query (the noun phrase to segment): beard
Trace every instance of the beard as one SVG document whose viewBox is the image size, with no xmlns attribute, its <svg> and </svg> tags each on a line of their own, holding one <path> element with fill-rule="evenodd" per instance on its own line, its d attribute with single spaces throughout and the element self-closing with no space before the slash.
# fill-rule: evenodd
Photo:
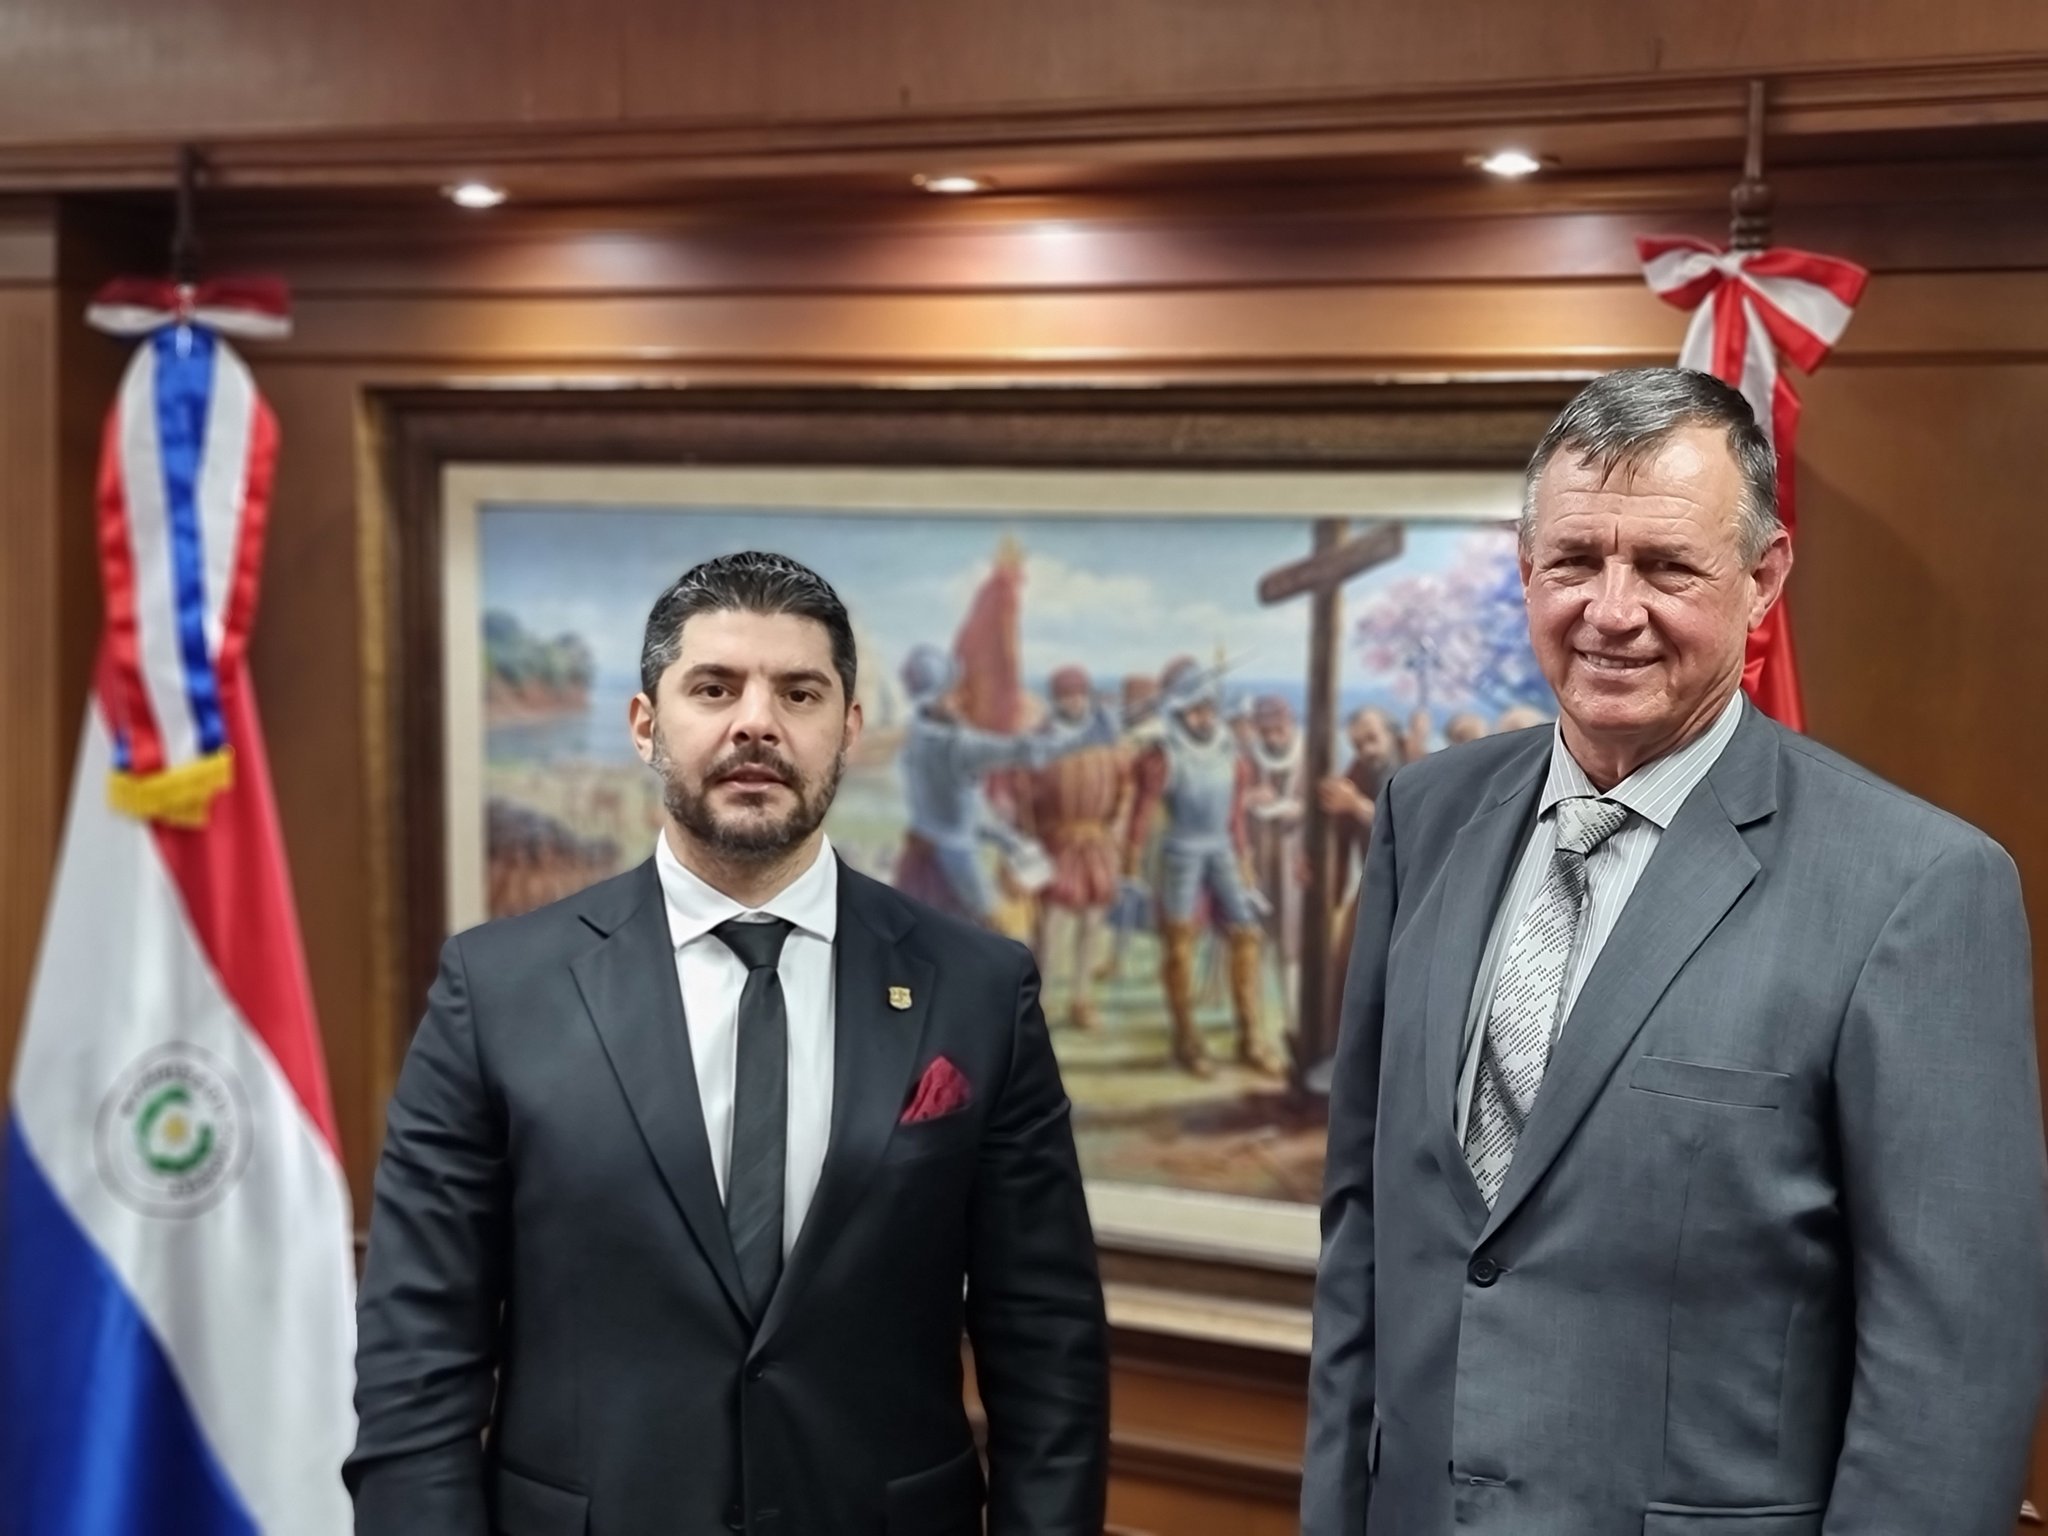
<svg viewBox="0 0 2048 1536">
<path fill-rule="evenodd" d="M 845 751 L 837 752 L 827 770 L 816 781 L 805 781 L 790 761 L 766 746 L 738 749 L 695 780 L 676 766 L 658 726 L 653 733 L 652 767 L 662 781 L 664 806 L 675 823 L 717 856 L 747 862 L 772 860 L 799 845 L 820 827 L 832 803 L 844 771 Z M 710 788 L 742 767 L 764 767 L 777 774 L 791 792 L 794 803 L 778 816 L 762 811 L 723 815 L 711 804 Z"/>
</svg>

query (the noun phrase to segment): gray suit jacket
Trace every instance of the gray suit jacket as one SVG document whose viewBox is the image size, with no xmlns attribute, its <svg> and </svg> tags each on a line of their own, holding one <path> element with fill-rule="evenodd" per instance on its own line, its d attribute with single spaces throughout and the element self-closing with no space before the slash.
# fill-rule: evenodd
<svg viewBox="0 0 2048 1536">
<path fill-rule="evenodd" d="M 1668 829 L 1567 1019 L 1504 1190 L 1488 1212 L 1452 1128 L 1461 1039 L 1483 944 L 1545 778 L 1550 731 L 1521 732 L 1445 752 L 1397 774 L 1380 801 L 1348 980 L 1333 1094 L 1303 1513 L 1309 1536 L 2009 1536 L 2015 1522 L 2048 1340 L 2048 1217 L 2025 920 L 2014 865 L 1990 839 L 1753 712 Z"/>
</svg>

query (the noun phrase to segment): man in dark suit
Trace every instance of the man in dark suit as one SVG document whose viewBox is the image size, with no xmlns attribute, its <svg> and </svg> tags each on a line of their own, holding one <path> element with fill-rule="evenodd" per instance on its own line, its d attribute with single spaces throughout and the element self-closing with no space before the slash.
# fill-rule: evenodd
<svg viewBox="0 0 2048 1536">
<path fill-rule="evenodd" d="M 1106 1484 L 1107 1347 L 1102 1295 L 1065 1100 L 1025 949 L 920 906 L 839 864 L 821 826 L 861 723 L 850 622 L 832 588 L 793 560 L 745 553 L 700 564 L 664 593 L 650 617 L 631 729 L 641 757 L 662 777 L 667 815 L 654 858 L 565 902 L 452 937 L 389 1112 L 360 1307 L 359 1442 L 345 1469 L 363 1536 L 694 1536 L 730 1530 L 778 1536 L 970 1536 L 1023 1536 L 1100 1536 Z M 987 1484 L 961 1396 L 963 1325 L 987 1416 Z"/>
<path fill-rule="evenodd" d="M 1310 1536 L 2009 1536 L 2017 1513 L 2048 1340 L 2042 1137 L 2025 919 L 2014 864 L 1990 838 L 1765 718 L 1740 696 L 1746 640 L 1778 600 L 1790 562 L 1769 446 L 1740 394 L 1703 374 L 1652 368 L 1596 380 L 1564 412 L 1531 459 L 1521 552 L 1532 643 L 1562 710 L 1558 726 L 1481 739 L 1404 767 L 1385 788 L 1374 819 L 1333 1085 L 1302 1516 Z"/>
</svg>

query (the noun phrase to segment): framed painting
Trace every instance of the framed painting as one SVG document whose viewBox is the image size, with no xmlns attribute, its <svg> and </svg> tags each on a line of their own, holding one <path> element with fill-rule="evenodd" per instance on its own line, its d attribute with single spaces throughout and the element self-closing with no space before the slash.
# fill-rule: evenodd
<svg viewBox="0 0 2048 1536">
<path fill-rule="evenodd" d="M 446 932 L 545 903 L 646 859 L 661 826 L 661 793 L 626 734 L 646 614 L 662 588 L 697 560 L 747 547 L 780 550 L 814 567 L 840 590 L 855 623 L 865 727 L 825 826 L 846 863 L 1015 937 L 1035 950 L 1100 1242 L 1150 1280 L 1192 1265 L 1290 1280 L 1242 1288 L 1246 1296 L 1300 1299 L 1312 1269 L 1341 970 L 1374 793 L 1399 763 L 1469 737 L 1546 720 L 1552 707 L 1522 633 L 1514 541 L 1522 458 L 1559 388 L 1481 391 L 1461 421 L 1450 398 L 1418 391 L 1293 392 L 1270 392 L 1076 391 L 983 391 L 918 400 L 889 391 L 680 403 L 656 425 L 639 397 L 625 427 L 613 416 L 581 443 L 548 406 L 518 405 L 552 430 L 513 436 L 502 399 L 476 403 L 468 432 L 437 433 L 394 459 L 400 493 L 412 475 L 411 573 L 396 603 L 412 686 L 391 702 L 420 747 L 403 797 L 414 972 Z M 949 843 L 921 824 L 918 739 L 940 729 L 974 741 L 971 835 Z M 1402 444 L 1403 408 L 1433 422 L 1441 441 Z M 1225 424 L 1217 438 L 1189 439 L 1187 411 Z M 1223 850 L 1189 878 L 1187 847 Z M 567 407 L 595 426 L 587 397 Z"/>
</svg>

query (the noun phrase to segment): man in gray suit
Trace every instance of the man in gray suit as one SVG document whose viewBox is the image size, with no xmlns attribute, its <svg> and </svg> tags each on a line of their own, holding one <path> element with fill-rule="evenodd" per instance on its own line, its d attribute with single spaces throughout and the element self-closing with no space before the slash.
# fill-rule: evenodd
<svg viewBox="0 0 2048 1536">
<path fill-rule="evenodd" d="M 1411 764 L 1387 785 L 1374 822 L 1334 1078 L 1303 1507 L 1307 1536 L 2010 1536 L 2043 1379 L 2048 1259 L 2027 935 L 2014 865 L 1991 839 L 1765 718 L 1740 697 L 1745 641 L 1780 596 L 1792 556 L 1775 511 L 1773 454 L 1739 393 L 1702 374 L 1654 368 L 1603 377 L 1569 404 L 1532 457 L 1521 536 L 1531 640 L 1562 708 L 1559 725 L 1484 739 Z"/>
</svg>

